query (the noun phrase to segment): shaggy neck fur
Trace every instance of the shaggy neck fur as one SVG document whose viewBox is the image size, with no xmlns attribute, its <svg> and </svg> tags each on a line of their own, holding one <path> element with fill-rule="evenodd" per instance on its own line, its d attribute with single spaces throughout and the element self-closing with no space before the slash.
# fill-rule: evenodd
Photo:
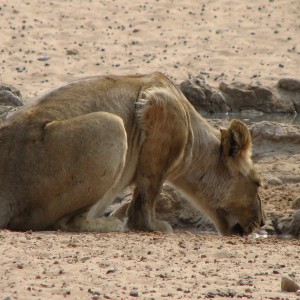
<svg viewBox="0 0 300 300">
<path fill-rule="evenodd" d="M 193 108 L 189 108 L 190 119 L 194 137 L 194 143 L 192 149 L 192 157 L 191 162 L 188 168 L 185 168 L 183 172 L 169 181 L 178 188 L 200 208 L 214 219 L 215 209 L 219 206 L 217 202 L 222 202 L 221 196 L 226 188 L 226 182 L 225 178 L 228 178 L 229 174 L 226 174 L 226 168 L 220 152 L 221 147 L 220 132 L 208 124 Z"/>
</svg>

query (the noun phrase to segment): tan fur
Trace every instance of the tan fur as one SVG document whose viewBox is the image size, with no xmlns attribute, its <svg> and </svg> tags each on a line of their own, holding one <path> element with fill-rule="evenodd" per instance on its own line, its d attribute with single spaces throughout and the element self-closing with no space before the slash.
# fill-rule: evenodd
<svg viewBox="0 0 300 300">
<path fill-rule="evenodd" d="M 65 230 L 86 231 L 123 231 L 125 225 L 117 216 L 104 217 L 104 211 L 117 195 L 129 185 L 135 184 L 134 196 L 126 211 L 129 229 L 171 231 L 169 224 L 155 218 L 155 200 L 164 181 L 168 181 L 184 193 L 201 209 L 208 214 L 222 234 L 247 234 L 262 224 L 264 217 L 258 192 L 260 181 L 251 161 L 251 139 L 249 131 L 241 121 L 233 121 L 228 129 L 222 129 L 221 133 L 211 127 L 194 109 L 183 95 L 169 79 L 159 72 L 143 76 L 102 76 L 89 78 L 74 82 L 43 95 L 2 124 L 0 128 L 0 178 L 1 182 L 0 199 L 0 228 L 8 228 L 16 230 L 41 230 L 53 227 Z"/>
</svg>

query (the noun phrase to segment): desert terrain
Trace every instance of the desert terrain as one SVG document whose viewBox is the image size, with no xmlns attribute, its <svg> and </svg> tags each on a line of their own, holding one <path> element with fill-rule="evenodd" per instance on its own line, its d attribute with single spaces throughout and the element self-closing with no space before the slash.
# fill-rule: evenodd
<svg viewBox="0 0 300 300">
<path fill-rule="evenodd" d="M 212 87 L 223 81 L 229 83 L 235 81 L 273 86 L 282 78 L 299 78 L 300 52 L 300 2 L 296 0 L 235 1 L 153 0 L 144 1 L 60 0 L 45 1 L 39 0 L 1 0 L 0 5 L 0 59 L 1 63 L 0 84 L 9 84 L 20 90 L 25 103 L 29 103 L 34 96 L 70 81 L 84 77 L 102 74 L 131 74 L 161 71 L 178 83 L 200 74 Z M 213 231 L 204 232 L 192 226 L 176 227 L 173 234 L 131 232 L 102 234 L 96 233 L 28 232 L 23 233 L 0 230 L 0 299 L 194 299 L 219 298 L 248 299 L 300 299 L 299 293 L 281 291 L 281 277 L 288 276 L 300 284 L 300 240 L 289 234 L 288 227 L 299 204 L 300 194 L 300 126 L 274 124 L 269 123 L 262 126 L 249 123 L 254 140 L 254 160 L 265 181 L 261 192 L 268 218 L 264 234 L 245 237 L 222 237 Z M 213 120 L 212 125 L 217 126 L 224 121 Z"/>
</svg>

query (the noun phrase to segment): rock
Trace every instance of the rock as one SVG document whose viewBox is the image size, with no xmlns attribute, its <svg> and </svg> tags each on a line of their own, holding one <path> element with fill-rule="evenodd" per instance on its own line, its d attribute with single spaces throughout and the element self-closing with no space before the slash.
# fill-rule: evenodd
<svg viewBox="0 0 300 300">
<path fill-rule="evenodd" d="M 294 280 L 289 277 L 282 277 L 281 284 L 281 291 L 291 292 L 295 292 L 300 289 L 300 287 Z"/>
<path fill-rule="evenodd" d="M 22 106 L 23 104 L 22 97 L 20 91 L 11 86 L 5 85 L 0 85 L 0 105 L 3 106 Z"/>
<path fill-rule="evenodd" d="M 180 84 L 180 88 L 183 93 L 195 108 L 196 110 L 200 111 L 204 111 L 212 113 L 223 112 L 227 112 L 230 110 L 226 103 L 224 98 L 220 92 L 211 87 L 205 83 L 205 80 L 200 77 L 195 77 L 190 80 L 186 80 Z"/>
<path fill-rule="evenodd" d="M 50 57 L 46 56 L 40 56 L 39 58 L 38 56 L 38 61 L 47 61 L 51 58 Z"/>
<path fill-rule="evenodd" d="M 272 91 L 272 89 L 262 86 L 258 85 L 247 85 L 242 83 L 236 82 L 231 84 L 227 84 L 220 81 L 219 88 L 223 95 L 225 99 L 228 106 L 234 111 L 239 111 L 253 109 L 267 113 L 294 113 L 295 109 L 293 101 L 282 101 L 275 92 Z"/>
<path fill-rule="evenodd" d="M 270 185 L 279 186 L 277 185 L 282 185 L 283 183 L 283 181 L 277 177 L 275 177 L 271 175 L 272 176 L 265 176 L 264 178 L 266 182 Z"/>
<path fill-rule="evenodd" d="M 300 209 L 300 197 L 298 197 L 298 198 L 294 200 L 292 204 L 292 208 L 298 210 L 296 209 Z"/>
<path fill-rule="evenodd" d="M 293 91 L 291 92 L 299 91 L 300 93 L 300 80 L 289 78 L 283 78 L 278 81 L 278 87 L 286 91 Z"/>
<path fill-rule="evenodd" d="M 300 289 L 296 291 L 296 295 L 299 296 L 300 296 Z"/>
<path fill-rule="evenodd" d="M 66 52 L 67 55 L 78 55 L 79 53 L 80 52 L 76 49 L 67 49 Z"/>
<path fill-rule="evenodd" d="M 18 107 L 23 106 L 23 102 L 21 94 L 18 90 L 11 86 L 5 85 L 0 85 L 0 120 L 2 121 L 9 117 L 13 112 L 17 110 Z"/>
<path fill-rule="evenodd" d="M 253 124 L 250 128 L 250 131 L 254 140 L 267 140 L 284 142 L 299 143 L 300 141 L 300 127 L 298 126 L 287 124 L 281 124 L 273 122 L 264 121 L 262 122 L 257 123 Z"/>
<path fill-rule="evenodd" d="M 131 290 L 130 295 L 130 296 L 134 297 L 138 297 L 139 295 L 138 291 L 136 290 Z"/>
</svg>

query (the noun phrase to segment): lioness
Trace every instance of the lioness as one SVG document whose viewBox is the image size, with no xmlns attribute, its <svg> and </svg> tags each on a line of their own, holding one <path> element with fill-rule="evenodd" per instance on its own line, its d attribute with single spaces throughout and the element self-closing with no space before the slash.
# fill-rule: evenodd
<svg viewBox="0 0 300 300">
<path fill-rule="evenodd" d="M 0 178 L 1 182 L 0 199 L 0 227 L 15 230 L 42 230 L 53 227 L 69 230 L 106 232 L 124 230 L 124 223 L 115 216 L 103 217 L 104 210 L 127 185 L 135 184 L 134 196 L 127 209 L 128 229 L 171 232 L 170 224 L 155 218 L 155 201 L 164 181 L 168 181 L 187 196 L 210 217 L 221 234 L 248 234 L 264 223 L 264 215 L 258 191 L 261 181 L 251 162 L 251 139 L 249 131 L 241 121 L 233 120 L 228 129 L 215 130 L 199 115 L 177 87 L 164 75 L 158 72 L 149 75 L 125 76 L 100 76 L 80 80 L 51 91 L 37 98 L 35 102 L 19 111 L 3 123 L 0 128 Z"/>
</svg>

